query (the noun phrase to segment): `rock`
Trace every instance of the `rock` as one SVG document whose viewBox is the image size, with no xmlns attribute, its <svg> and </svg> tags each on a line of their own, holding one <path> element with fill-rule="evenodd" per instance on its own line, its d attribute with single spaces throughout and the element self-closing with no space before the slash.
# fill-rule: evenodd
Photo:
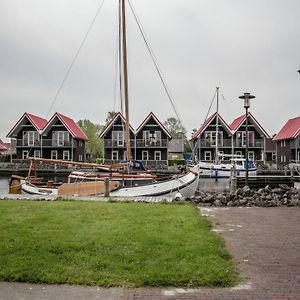
<svg viewBox="0 0 300 300">
<path fill-rule="evenodd" d="M 288 191 L 290 190 L 290 187 L 286 184 L 279 184 L 279 188 L 283 190 Z"/>
<path fill-rule="evenodd" d="M 227 201 L 227 206 L 230 207 L 234 206 L 234 202 L 233 201 L 229 201 L 228 203 Z"/>
<path fill-rule="evenodd" d="M 220 200 L 218 199 L 214 201 L 213 204 L 218 207 L 221 206 L 222 206 L 222 204 Z"/>
<path fill-rule="evenodd" d="M 243 193 L 243 190 L 240 188 L 238 188 L 235 193 L 237 195 L 239 195 Z"/>
<path fill-rule="evenodd" d="M 243 194 L 245 194 L 250 193 L 250 189 L 249 186 L 244 186 L 242 189 Z"/>
<path fill-rule="evenodd" d="M 274 190 L 273 188 L 271 192 L 277 194 L 283 194 L 285 191 L 283 189 L 279 188 L 274 188 Z"/>
<path fill-rule="evenodd" d="M 213 202 L 215 197 L 213 196 L 215 195 L 206 195 L 205 197 L 201 199 L 201 202 L 204 203 L 212 203 Z"/>
</svg>

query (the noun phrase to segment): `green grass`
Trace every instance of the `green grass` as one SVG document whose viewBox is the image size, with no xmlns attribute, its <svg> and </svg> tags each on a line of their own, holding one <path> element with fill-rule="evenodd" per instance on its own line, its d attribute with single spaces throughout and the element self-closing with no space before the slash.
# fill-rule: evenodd
<svg viewBox="0 0 300 300">
<path fill-rule="evenodd" d="M 16 201 L 0 201 L 0 280 L 7 281 L 82 284 L 91 285 L 132 287 L 151 286 L 233 286 L 239 279 L 230 256 L 226 250 L 222 239 L 211 231 L 211 223 L 201 216 L 195 207 L 188 205 L 179 205 L 128 203 L 109 203 L 64 201 L 58 202 Z"/>
</svg>

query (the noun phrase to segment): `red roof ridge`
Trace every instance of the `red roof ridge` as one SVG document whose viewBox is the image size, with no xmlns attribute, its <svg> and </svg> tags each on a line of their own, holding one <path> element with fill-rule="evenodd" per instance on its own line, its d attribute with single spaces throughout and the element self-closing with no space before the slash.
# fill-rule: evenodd
<svg viewBox="0 0 300 300">
<path fill-rule="evenodd" d="M 64 125 L 71 134 L 73 137 L 87 141 L 89 140 L 88 138 L 78 125 L 76 123 L 73 119 L 62 114 L 57 112 L 56 111 L 49 121 L 47 125 L 47 127 L 56 116 L 58 117 L 58 118 Z"/>
<path fill-rule="evenodd" d="M 289 139 L 293 139 L 297 137 L 300 132 L 300 116 L 289 119 L 288 121 L 287 121 L 278 133 L 273 139 L 275 141 L 277 141 Z"/>
</svg>

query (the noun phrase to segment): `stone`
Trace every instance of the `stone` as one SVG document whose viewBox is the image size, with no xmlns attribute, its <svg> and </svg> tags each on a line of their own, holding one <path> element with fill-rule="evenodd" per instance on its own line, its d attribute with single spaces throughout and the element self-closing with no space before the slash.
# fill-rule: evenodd
<svg viewBox="0 0 300 300">
<path fill-rule="evenodd" d="M 206 195 L 205 197 L 201 199 L 201 202 L 204 203 L 212 203 L 213 202 L 215 197 L 213 196 L 215 195 Z"/>
<path fill-rule="evenodd" d="M 284 190 L 280 188 L 274 188 L 274 190 L 273 188 L 271 192 L 277 194 L 283 194 L 284 192 Z"/>
<path fill-rule="evenodd" d="M 213 203 L 214 205 L 218 207 L 222 206 L 222 204 L 220 200 L 218 199 L 216 199 Z"/>
<path fill-rule="evenodd" d="M 250 193 L 250 189 L 249 186 L 245 186 L 242 188 L 242 192 L 245 194 Z"/>
<path fill-rule="evenodd" d="M 233 201 L 229 201 L 228 203 L 227 201 L 227 206 L 230 207 L 234 206 L 234 202 Z"/>
</svg>

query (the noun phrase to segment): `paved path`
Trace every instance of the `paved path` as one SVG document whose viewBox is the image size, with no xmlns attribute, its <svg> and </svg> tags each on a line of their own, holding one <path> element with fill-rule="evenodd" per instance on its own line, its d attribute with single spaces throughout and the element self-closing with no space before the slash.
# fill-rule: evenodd
<svg viewBox="0 0 300 300">
<path fill-rule="evenodd" d="M 89 299 L 135 300 L 142 299 L 150 300 L 175 299 L 181 300 L 202 299 L 214 300 L 221 299 L 245 300 L 250 299 L 275 299 L 279 300 L 300 299 L 300 207 L 281 207 L 279 208 L 202 208 L 201 213 L 207 215 L 214 223 L 214 230 L 223 236 L 229 250 L 233 255 L 240 271 L 245 280 L 237 287 L 229 288 L 208 289 L 204 288 L 196 289 L 123 289 L 119 288 L 105 289 L 94 287 L 87 287 L 60 285 L 38 285 L 18 283 L 0 283 L 0 300 L 7 300 L 22 299 L 26 300 L 45 299 L 62 299 L 66 300 Z"/>
</svg>

